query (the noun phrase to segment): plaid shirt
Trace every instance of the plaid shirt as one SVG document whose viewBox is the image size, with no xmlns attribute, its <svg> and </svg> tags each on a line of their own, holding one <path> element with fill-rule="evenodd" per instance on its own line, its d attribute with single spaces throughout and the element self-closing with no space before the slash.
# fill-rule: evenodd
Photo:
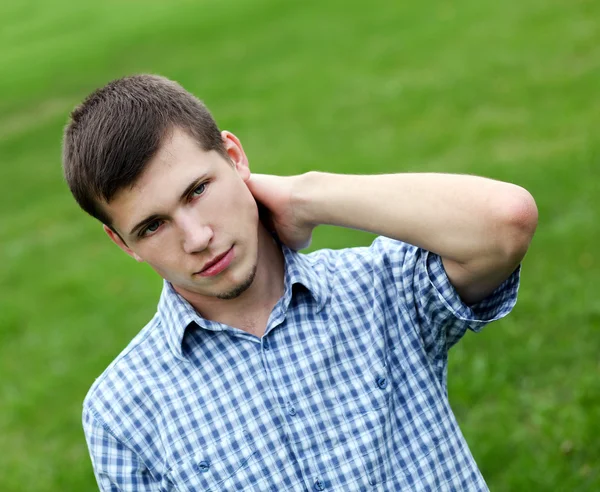
<svg viewBox="0 0 600 492">
<path fill-rule="evenodd" d="M 157 314 L 93 385 L 84 402 L 84 428 L 98 484 L 103 491 L 233 491 L 242 490 L 271 491 L 396 491 L 475 491 L 488 490 L 449 407 L 446 383 L 448 349 L 470 329 L 477 332 L 487 323 L 507 315 L 516 302 L 520 267 L 486 300 L 472 307 L 463 304 L 446 276 L 439 256 L 407 244 L 381 237 L 369 247 L 299 254 L 283 247 L 285 259 L 285 291 L 270 315 L 265 334 L 261 339 L 240 330 L 203 318 L 165 282 Z"/>
</svg>

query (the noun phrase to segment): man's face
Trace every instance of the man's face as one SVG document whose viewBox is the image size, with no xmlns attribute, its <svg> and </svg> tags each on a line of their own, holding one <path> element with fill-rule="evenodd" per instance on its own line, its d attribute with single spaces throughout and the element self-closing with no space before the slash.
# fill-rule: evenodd
<svg viewBox="0 0 600 492">
<path fill-rule="evenodd" d="M 245 154 L 237 138 L 228 132 L 223 132 L 225 146 L 231 161 L 214 151 L 206 152 L 189 136 L 177 128 L 165 141 L 134 186 L 120 191 L 114 199 L 104 207 L 113 221 L 112 225 L 124 241 L 107 229 L 109 236 L 124 250 L 139 261 L 145 261 L 161 276 L 172 283 L 179 291 L 226 299 L 233 298 L 240 294 L 252 283 L 258 260 L 258 211 L 256 203 L 245 183 L 250 175 Z M 212 264 L 224 255 L 223 260 Z"/>
</svg>

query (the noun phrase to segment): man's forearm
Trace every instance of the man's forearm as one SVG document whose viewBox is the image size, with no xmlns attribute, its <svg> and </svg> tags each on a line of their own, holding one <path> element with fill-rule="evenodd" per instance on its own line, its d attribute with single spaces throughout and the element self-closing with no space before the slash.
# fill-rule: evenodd
<svg viewBox="0 0 600 492">
<path fill-rule="evenodd" d="M 426 173 L 355 176 L 312 172 L 305 174 L 296 196 L 305 220 L 317 224 L 327 224 L 364 230 L 396 239 L 418 246 L 461 264 L 477 261 L 483 257 L 512 257 L 525 254 L 537 222 L 537 211 L 534 200 L 527 191 L 516 185 L 474 176 Z"/>
</svg>

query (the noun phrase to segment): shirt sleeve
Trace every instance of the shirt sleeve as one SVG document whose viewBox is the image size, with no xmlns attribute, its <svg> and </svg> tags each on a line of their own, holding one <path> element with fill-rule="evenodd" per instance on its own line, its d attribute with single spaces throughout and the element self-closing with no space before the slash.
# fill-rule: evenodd
<svg viewBox="0 0 600 492">
<path fill-rule="evenodd" d="M 160 483 L 154 480 L 148 469 L 139 459 L 134 452 L 117 439 L 99 420 L 90 409 L 85 409 L 83 415 L 83 425 L 95 475 L 99 488 L 103 492 L 148 492 L 160 490 Z"/>
<path fill-rule="evenodd" d="M 412 245 L 381 237 L 376 239 L 372 246 L 381 259 L 384 270 L 383 276 L 391 276 L 389 280 L 395 283 L 400 297 L 401 307 L 407 311 L 406 316 L 410 318 L 420 334 L 426 349 L 430 356 L 441 355 L 462 338 L 467 330 L 478 332 L 486 325 L 507 315 L 516 304 L 520 279 L 521 265 L 485 299 L 471 306 L 464 303 L 448 278 L 440 256 Z"/>
</svg>

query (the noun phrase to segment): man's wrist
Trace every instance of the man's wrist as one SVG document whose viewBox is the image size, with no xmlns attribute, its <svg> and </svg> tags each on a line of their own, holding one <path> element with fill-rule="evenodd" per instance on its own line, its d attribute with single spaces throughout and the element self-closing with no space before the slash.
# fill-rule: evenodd
<svg viewBox="0 0 600 492">
<path fill-rule="evenodd" d="M 293 201 L 296 219 L 301 223 L 313 227 L 325 223 L 322 212 L 322 206 L 319 202 L 319 198 L 322 194 L 324 187 L 323 183 L 326 178 L 327 173 L 315 171 L 310 171 L 298 176 L 297 184 L 294 189 Z"/>
</svg>

